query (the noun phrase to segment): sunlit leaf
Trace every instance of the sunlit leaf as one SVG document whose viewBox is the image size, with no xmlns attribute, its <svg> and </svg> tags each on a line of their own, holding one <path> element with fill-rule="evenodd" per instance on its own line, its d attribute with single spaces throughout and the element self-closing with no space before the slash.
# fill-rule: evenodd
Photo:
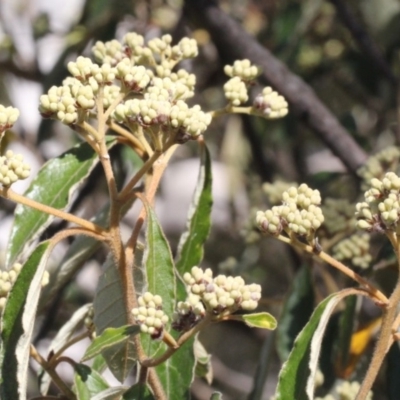
<svg viewBox="0 0 400 400">
<path fill-rule="evenodd" d="M 73 198 L 73 194 L 89 175 L 99 161 L 97 155 L 88 143 L 81 143 L 58 157 L 50 160 L 43 166 L 25 193 L 25 196 L 44 204 L 60 210 L 66 210 L 71 204 Z M 15 212 L 15 218 L 9 241 L 6 259 L 6 263 L 9 267 L 15 262 L 17 258 L 29 244 L 39 236 L 54 219 L 55 217 L 23 205 L 17 205 Z M 115 140 L 108 140 L 108 147 L 110 148 L 116 143 Z"/>
<path fill-rule="evenodd" d="M 3 360 L 1 371 L 2 381 L 0 398 L 5 399 L 15 399 L 26 400 L 27 373 L 30 351 L 31 338 L 36 317 L 36 312 L 39 296 L 41 291 L 42 279 L 48 258 L 53 246 L 49 240 L 40 244 L 34 251 L 23 266 L 9 294 L 8 299 L 1 320 L 1 332 Z"/>
<path fill-rule="evenodd" d="M 205 144 L 201 145 L 201 164 L 197 184 L 191 206 L 190 205 L 186 232 L 182 234 L 178 247 L 178 253 L 176 265 L 178 272 L 182 275 L 193 267 L 199 265 L 203 258 L 203 251 L 204 244 L 209 234 L 211 223 L 212 197 L 212 175 L 210 154 Z"/>
<path fill-rule="evenodd" d="M 253 327 L 264 329 L 273 330 L 277 327 L 277 322 L 275 318 L 270 314 L 266 312 L 262 312 L 260 313 L 247 314 L 240 316 L 243 320 L 248 326 Z"/>
</svg>

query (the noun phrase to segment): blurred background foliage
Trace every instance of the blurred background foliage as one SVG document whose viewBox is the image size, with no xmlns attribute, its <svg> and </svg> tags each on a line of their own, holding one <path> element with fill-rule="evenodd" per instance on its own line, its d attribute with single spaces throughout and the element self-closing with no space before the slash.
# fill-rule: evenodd
<svg viewBox="0 0 400 400">
<path fill-rule="evenodd" d="M 213 388 L 224 392 L 224 399 L 268 399 L 273 394 L 280 366 L 287 356 L 295 336 L 307 320 L 316 303 L 329 293 L 352 284 L 346 278 L 270 238 L 260 238 L 252 224 L 253 211 L 275 204 L 274 195 L 281 190 L 273 181 L 305 183 L 321 191 L 323 198 L 332 198 L 326 205 L 326 219 L 335 222 L 321 231 L 321 244 L 332 253 L 335 245 L 355 233 L 351 210 L 362 189 L 362 177 L 348 170 L 338 154 L 334 155 L 297 113 L 291 113 L 289 107 L 289 116 L 275 122 L 245 117 L 223 117 L 215 120 L 205 137 L 214 159 L 214 228 L 207 246 L 203 266 L 228 273 L 242 274 L 246 280 L 263 284 L 262 308 L 281 318 L 280 329 L 274 333 L 257 331 L 233 322 L 214 326 L 200 336 L 204 346 L 212 354 Z M 400 141 L 400 124 L 398 73 L 400 69 L 400 0 L 220 0 L 219 6 L 225 14 L 309 85 L 358 145 L 370 156 L 390 146 L 398 146 Z M 200 56 L 184 65 L 197 75 L 197 94 L 193 100 L 207 110 L 223 107 L 224 60 L 207 29 L 199 28 L 182 10 L 192 8 L 194 0 L 72 0 L 3 0 L 0 5 L 0 104 L 18 106 L 22 115 L 15 131 L 7 133 L 1 148 L 13 147 L 26 154 L 36 170 L 48 159 L 59 154 L 78 140 L 67 127 L 50 120 L 41 120 L 37 110 L 39 96 L 53 85 L 59 85 L 67 74 L 66 63 L 81 54 L 89 55 L 91 46 L 98 40 L 106 41 L 122 37 L 126 32 L 135 31 L 149 39 L 168 32 L 177 40 L 184 36 L 194 37 L 200 45 Z M 339 309 L 329 328 L 321 362 L 326 381 L 321 390 L 327 392 L 336 379 L 355 379 L 363 376 L 377 327 L 378 312 L 367 304 L 350 302 Z M 157 206 L 161 221 L 174 247 L 183 227 L 198 168 L 196 144 L 181 146 L 161 187 Z M 44 348 L 59 326 L 81 304 L 91 300 L 96 281 L 105 255 L 99 252 L 59 295 L 49 312 L 38 321 L 36 340 Z M 373 237 L 363 251 L 368 254 L 361 273 L 376 280 L 385 291 L 390 291 L 396 273 L 393 254 L 379 237 Z M 74 210 L 85 215 L 101 207 L 106 199 L 100 170 L 96 171 L 75 200 Z M 388 360 L 391 367 L 379 379 L 374 389 L 379 399 L 396 399 L 399 348 L 393 347 Z M 122 181 L 129 170 L 137 167 L 137 161 L 130 153 L 115 149 L 115 167 Z M 1 200 L 0 215 L 4 238 L 11 223 L 12 205 Z M 193 398 L 208 399 L 212 390 L 203 379 L 197 379 L 193 387 Z M 61 246 L 51 263 L 56 266 L 65 250 Z M 64 227 L 59 223 L 51 226 L 45 236 Z M 124 221 L 127 231 L 132 225 L 133 213 Z M 343 217 L 341 227 L 337 228 L 338 215 Z M 32 377 L 32 394 L 38 392 Z M 342 203 L 335 203 L 334 199 L 343 199 Z"/>
</svg>

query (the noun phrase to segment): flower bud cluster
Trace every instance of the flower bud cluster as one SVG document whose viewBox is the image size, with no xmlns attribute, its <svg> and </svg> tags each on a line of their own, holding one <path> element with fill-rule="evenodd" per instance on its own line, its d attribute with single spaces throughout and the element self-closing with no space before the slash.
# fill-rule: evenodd
<svg viewBox="0 0 400 400">
<path fill-rule="evenodd" d="M 187 133 L 192 137 L 196 137 L 204 132 L 211 121 L 211 115 L 203 112 L 198 104 L 190 108 L 183 100 L 178 100 L 174 105 L 165 99 L 158 100 L 154 99 L 150 98 L 138 99 L 132 99 L 127 101 L 123 104 L 117 106 L 114 113 L 114 118 L 119 122 L 128 123 L 137 123 L 144 126 L 155 124 L 163 125 L 174 129 L 181 130 Z"/>
<path fill-rule="evenodd" d="M 93 52 L 100 65 L 85 57 L 78 57 L 76 61 L 68 63 L 68 68 L 72 76 L 64 81 L 61 87 L 52 87 L 47 94 L 42 95 L 40 99 L 40 111 L 44 117 L 56 118 L 68 125 L 78 124 L 85 120 L 96 107 L 96 99 L 101 88 L 104 110 L 109 107 L 121 98 L 121 102 L 110 116 L 120 123 L 126 124 L 134 131 L 132 124 L 138 124 L 146 128 L 153 124 L 163 126 L 162 132 L 168 132 L 176 141 L 181 142 L 202 134 L 211 122 L 212 116 L 203 112 L 198 104 L 190 108 L 184 101 L 194 95 L 195 76 L 182 69 L 172 72 L 172 68 L 182 59 L 195 56 L 198 52 L 196 42 L 192 39 L 184 38 L 175 46 L 171 46 L 172 38 L 169 34 L 150 40 L 146 45 L 142 36 L 132 32 L 124 36 L 123 44 L 114 40 L 106 43 L 98 42 L 93 46 Z M 130 92 L 134 92 L 136 97 L 123 101 Z M 145 62 L 146 66 L 138 65 Z M 154 141 L 155 144 L 163 141 Z"/>
<path fill-rule="evenodd" d="M 85 83 L 89 82 L 89 79 L 92 78 L 100 85 L 104 85 L 111 84 L 114 80 L 116 76 L 116 72 L 114 67 L 107 63 L 105 63 L 100 66 L 98 64 L 94 63 L 88 57 L 79 56 L 75 62 L 69 62 L 67 66 L 70 73 L 74 77 L 80 81 Z"/>
<path fill-rule="evenodd" d="M 19 263 L 15 263 L 10 270 L 6 271 L 0 271 L 0 313 L 4 309 L 6 302 L 7 297 L 23 266 Z M 45 270 L 42 280 L 42 287 L 47 285 L 49 282 L 49 273 Z"/>
<path fill-rule="evenodd" d="M 350 228 L 354 229 L 355 221 L 354 214 L 354 210 L 355 206 L 346 199 L 342 199 L 326 198 L 322 207 L 323 214 L 325 218 L 324 225 L 327 229 L 330 234 L 334 234 L 339 232 Z"/>
<path fill-rule="evenodd" d="M 195 324 L 208 313 L 214 316 L 231 314 L 239 310 L 245 310 L 250 311 L 256 308 L 261 297 L 261 286 L 257 284 L 246 285 L 243 279 L 239 276 L 235 277 L 222 275 L 219 275 L 214 278 L 211 269 L 203 270 L 196 266 L 184 274 L 183 279 L 187 287 L 188 295 L 186 301 L 178 303 L 173 325 L 174 329 L 180 330 L 184 330 Z"/>
<path fill-rule="evenodd" d="M 226 99 L 234 106 L 238 106 L 243 103 L 245 103 L 248 99 L 248 94 L 246 84 L 238 77 L 233 77 L 226 82 L 223 87 Z"/>
<path fill-rule="evenodd" d="M 370 181 L 371 188 L 365 192 L 365 202 L 357 203 L 356 208 L 357 227 L 362 230 L 383 232 L 386 229 L 396 230 L 400 216 L 400 177 L 393 172 L 387 172 L 382 180 L 375 178 Z"/>
<path fill-rule="evenodd" d="M 174 60 L 181 60 L 186 59 L 193 58 L 197 57 L 198 53 L 198 48 L 196 40 L 186 37 L 185 37 L 181 39 L 179 43 L 171 48 L 171 55 Z"/>
<path fill-rule="evenodd" d="M 13 107 L 5 107 L 2 105 L 0 105 L 0 136 L 5 130 L 9 129 L 14 125 L 18 118 L 20 113 L 18 109 Z"/>
<path fill-rule="evenodd" d="M 12 150 L 8 150 L 4 156 L 0 156 L 0 183 L 4 186 L 9 186 L 16 181 L 26 179 L 30 174 L 30 167 L 28 164 L 24 163 L 22 155 L 18 154 L 14 154 Z"/>
<path fill-rule="evenodd" d="M 78 112 L 75 98 L 73 96 L 71 90 L 71 86 L 67 85 L 64 85 L 60 87 L 53 86 L 49 89 L 48 93 L 40 96 L 40 101 L 39 110 L 43 117 L 50 118 L 55 118 L 67 125 L 70 125 L 76 123 L 78 119 Z M 78 88 L 81 86 L 77 84 L 76 87 Z"/>
<path fill-rule="evenodd" d="M 123 45 L 116 39 L 106 42 L 97 41 L 92 48 L 92 53 L 97 61 L 103 64 L 105 63 L 114 66 L 126 56 Z"/>
<path fill-rule="evenodd" d="M 395 146 L 389 146 L 376 154 L 370 157 L 364 165 L 360 167 L 357 173 L 363 180 L 362 187 L 363 190 L 367 190 L 371 179 L 374 178 L 382 179 L 385 173 L 388 171 L 400 172 L 399 170 L 400 154 L 400 148 Z"/>
<path fill-rule="evenodd" d="M 144 98 L 163 99 L 170 101 L 174 103 L 178 100 L 185 100 L 194 96 L 194 87 L 195 79 L 191 79 L 195 75 L 188 74 L 180 79 L 177 73 L 172 74 L 168 77 L 160 78 L 157 77 L 153 79 L 152 84 L 148 89 Z"/>
<path fill-rule="evenodd" d="M 135 92 L 141 92 L 148 86 L 150 82 L 153 77 L 153 72 L 141 65 L 134 65 L 130 59 L 125 58 L 117 64 L 115 68 L 116 70 L 116 78 L 123 82 L 124 86 L 129 89 Z"/>
<path fill-rule="evenodd" d="M 149 292 L 146 292 L 138 298 L 138 307 L 132 309 L 132 313 L 136 322 L 140 325 L 140 328 L 143 333 L 148 333 L 154 339 L 161 338 L 163 334 L 163 330 L 169 319 L 162 309 L 162 298 L 158 295 L 154 295 Z"/>
<path fill-rule="evenodd" d="M 144 37 L 134 32 L 126 34 L 123 39 L 123 42 L 125 46 L 125 52 L 128 57 L 132 59 L 135 63 L 139 63 L 148 61 L 152 56 L 152 52 L 150 48 L 144 45 Z"/>
<path fill-rule="evenodd" d="M 319 191 L 311 189 L 305 184 L 301 184 L 298 188 L 294 187 L 290 188 L 282 194 L 282 205 L 272 207 L 271 209 L 264 212 L 258 211 L 256 217 L 256 223 L 258 227 L 262 232 L 271 234 L 278 235 L 284 230 L 293 232 L 296 234 L 312 239 L 316 230 L 320 227 L 324 220 L 321 208 L 319 206 L 321 199 Z"/>
<path fill-rule="evenodd" d="M 268 198 L 269 204 L 273 205 L 277 205 L 281 203 L 282 199 L 283 192 L 287 191 L 290 187 L 296 187 L 296 183 L 292 182 L 287 182 L 280 180 L 275 180 L 275 181 L 271 183 L 267 182 L 263 184 L 262 189 L 265 194 Z"/>
<path fill-rule="evenodd" d="M 231 65 L 225 65 L 224 70 L 225 74 L 232 78 L 237 77 L 241 80 L 245 82 L 253 81 L 261 72 L 260 68 L 254 65 L 251 65 L 251 62 L 247 59 L 242 60 L 236 60 L 231 67 Z"/>
<path fill-rule="evenodd" d="M 254 101 L 253 106 L 253 113 L 257 115 L 263 116 L 264 118 L 273 119 L 284 117 L 288 112 L 288 104 L 283 96 L 279 95 L 276 91 L 273 91 L 271 87 L 267 87 L 263 89 L 262 94 L 257 95 Z"/>
<path fill-rule="evenodd" d="M 333 255 L 337 260 L 341 261 L 348 260 L 353 266 L 361 268 L 368 268 L 372 260 L 372 256 L 369 251 L 370 249 L 370 236 L 366 233 L 361 234 L 355 234 L 339 242 L 333 249 Z"/>
</svg>

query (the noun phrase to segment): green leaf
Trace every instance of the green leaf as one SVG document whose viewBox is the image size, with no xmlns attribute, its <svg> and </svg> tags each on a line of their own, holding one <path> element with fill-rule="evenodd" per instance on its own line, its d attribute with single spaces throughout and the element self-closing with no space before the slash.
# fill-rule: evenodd
<svg viewBox="0 0 400 400">
<path fill-rule="evenodd" d="M 123 295 L 123 290 L 118 271 L 112 257 L 109 257 L 104 264 L 104 271 L 100 278 L 93 303 L 94 311 L 94 316 L 93 320 L 96 328 L 96 332 L 99 336 L 105 329 L 110 327 L 117 328 L 128 324 Z M 124 381 L 136 363 L 137 359 L 136 350 L 132 338 L 102 352 L 104 357 L 110 370 L 120 382 Z"/>
<path fill-rule="evenodd" d="M 36 315 L 36 311 L 39 297 L 41 290 L 41 283 L 47 260 L 53 246 L 49 240 L 40 244 L 33 252 L 22 268 L 9 294 L 7 301 L 1 320 L 1 332 L 3 360 L 1 367 L 2 384 L 0 390 L 0 398 L 5 399 L 17 399 L 24 400 L 26 397 L 27 374 L 29 359 L 31 338 Z"/>
<path fill-rule="evenodd" d="M 98 156 L 87 143 L 81 143 L 58 157 L 50 160 L 43 166 L 34 180 L 33 180 L 25 194 L 29 198 L 41 203 L 57 209 L 64 210 L 68 209 L 72 201 L 74 193 L 89 175 L 99 161 Z M 32 241 L 38 237 L 54 219 L 55 217 L 23 205 L 17 205 L 15 212 L 15 218 L 8 246 L 6 258 L 6 265 L 10 266 L 15 262 L 17 258 Z M 115 140 L 108 140 L 108 148 L 110 148 L 116 143 Z"/>
<path fill-rule="evenodd" d="M 102 354 L 99 354 L 93 359 L 91 367 L 94 370 L 100 373 L 105 372 L 103 371 L 107 368 L 107 364 Z"/>
<path fill-rule="evenodd" d="M 169 245 L 152 209 L 145 203 L 147 215 L 146 247 L 144 257 L 144 263 L 146 267 L 148 286 L 147 290 L 152 293 L 160 295 L 163 299 L 163 308 L 167 315 L 171 316 L 174 309 L 176 294 L 176 283 L 174 271 L 174 266 Z M 171 357 L 165 362 L 155 368 L 168 399 L 173 400 L 182 400 L 190 397 L 190 386 L 193 379 L 195 361 L 193 351 L 193 338 L 187 342 Z M 166 345 L 162 342 L 155 342 L 147 335 L 142 335 L 142 341 L 144 349 L 148 355 L 160 355 L 167 349 Z"/>
<path fill-rule="evenodd" d="M 176 280 L 174 272 L 174 264 L 168 242 L 158 222 L 156 215 L 150 206 L 144 202 L 147 214 L 147 222 L 146 241 L 144 257 L 144 263 L 146 271 L 147 281 L 147 290 L 153 294 L 157 294 L 161 296 L 163 300 L 163 311 L 171 317 L 174 310 L 176 291 Z"/>
<path fill-rule="evenodd" d="M 142 384 L 137 383 L 127 390 L 124 394 L 122 398 L 124 400 L 154 400 L 154 397 L 147 386 Z"/>
<path fill-rule="evenodd" d="M 215 392 L 211 395 L 210 400 L 221 400 L 223 399 L 222 394 L 221 392 Z"/>
<path fill-rule="evenodd" d="M 320 349 L 324 332 L 330 317 L 334 309 L 341 300 L 350 295 L 360 294 L 365 296 L 365 292 L 354 289 L 345 289 L 340 292 L 330 295 L 319 304 L 312 315 L 309 321 L 297 337 L 288 359 L 283 366 L 280 372 L 276 395 L 277 400 L 295 399 L 298 400 L 309 400 L 313 398 L 315 375 L 317 368 Z"/>
<path fill-rule="evenodd" d="M 314 293 L 309 266 L 303 265 L 293 281 L 293 287 L 284 305 L 277 329 L 277 350 L 282 363 L 287 360 L 295 339 L 298 334 L 307 322 L 313 311 L 314 305 Z"/>
<path fill-rule="evenodd" d="M 202 144 L 201 151 L 201 164 L 196 188 L 188 216 L 187 231 L 182 234 L 178 247 L 178 255 L 176 265 L 177 271 L 182 275 L 193 267 L 199 265 L 203 258 L 203 246 L 209 234 L 211 224 L 212 196 L 212 179 L 211 160 L 209 152 L 205 144 Z"/>
<path fill-rule="evenodd" d="M 97 394 L 90 399 L 91 400 L 122 400 L 122 397 L 124 393 L 128 390 L 128 387 L 124 386 L 115 386 L 117 387 L 112 387 L 105 390 Z"/>
<path fill-rule="evenodd" d="M 251 327 L 254 327 L 264 329 L 273 330 L 277 327 L 277 322 L 275 318 L 270 314 L 266 312 L 262 312 L 260 313 L 256 313 L 241 315 L 241 317 L 246 324 Z"/>
<path fill-rule="evenodd" d="M 127 325 L 117 328 L 109 328 L 105 329 L 101 335 L 95 338 L 91 344 L 87 349 L 84 356 L 83 355 L 82 362 L 90 359 L 101 353 L 102 351 L 114 346 L 128 339 L 130 336 L 138 334 L 140 331 L 140 327 L 137 325 Z"/>
<path fill-rule="evenodd" d="M 345 308 L 340 317 L 339 324 L 339 334 L 337 338 L 335 349 L 337 364 L 340 370 L 344 370 L 348 363 L 349 352 L 350 348 L 354 325 L 356 307 L 357 301 L 357 297 L 349 297 L 345 299 Z"/>
<path fill-rule="evenodd" d="M 97 372 L 93 370 L 88 366 L 83 364 L 75 364 L 75 370 L 74 381 L 76 389 L 78 399 L 92 399 L 94 395 L 100 393 L 109 388 L 108 384 L 102 376 Z"/>
</svg>

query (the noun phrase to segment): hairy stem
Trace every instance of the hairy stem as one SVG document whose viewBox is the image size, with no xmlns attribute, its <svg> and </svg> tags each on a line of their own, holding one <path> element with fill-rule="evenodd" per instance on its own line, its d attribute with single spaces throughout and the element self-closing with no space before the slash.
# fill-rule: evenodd
<svg viewBox="0 0 400 400">
<path fill-rule="evenodd" d="M 356 397 L 356 400 L 364 400 L 372 386 L 380 369 L 387 352 L 389 349 L 389 345 L 393 340 L 393 328 L 397 321 L 397 308 L 400 301 L 400 275 L 399 277 L 396 286 L 390 297 L 383 314 L 381 330 L 379 336 L 372 359 L 365 377 L 361 385 L 359 392 Z M 399 253 L 399 245 L 398 243 L 394 246 L 397 256 Z M 399 272 L 400 270 L 400 259 L 398 259 Z"/>
<path fill-rule="evenodd" d="M 282 235 L 279 235 L 278 239 L 284 242 L 289 244 L 318 257 L 329 264 L 333 267 L 339 270 L 353 280 L 357 282 L 376 300 L 381 304 L 388 305 L 389 301 L 387 297 L 380 291 L 370 283 L 352 270 L 323 251 L 322 251 L 317 254 L 315 253 L 315 249 L 311 246 L 301 242 L 297 240 L 292 240 L 292 239 Z"/>
<path fill-rule="evenodd" d="M 75 400 L 76 398 L 75 394 L 72 391 L 64 382 L 55 370 L 55 369 L 51 367 L 49 363 L 38 353 L 35 347 L 31 344 L 30 351 L 30 356 L 37 361 L 40 366 L 49 374 L 55 384 L 68 399 Z"/>
<path fill-rule="evenodd" d="M 127 139 L 128 142 L 130 147 L 141 157 L 145 154 L 145 150 L 143 146 L 139 140 L 129 131 L 124 128 L 118 124 L 112 121 L 111 120 L 108 124 L 108 125 L 111 129 L 121 136 Z"/>
<path fill-rule="evenodd" d="M 149 367 L 153 367 L 158 365 L 164 362 L 172 356 L 184 343 L 195 335 L 201 330 L 210 324 L 212 320 L 210 316 L 206 316 L 205 318 L 191 329 L 180 336 L 177 341 L 177 347 L 169 347 L 163 354 L 156 358 L 152 359 L 143 360 L 142 365 Z"/>
<path fill-rule="evenodd" d="M 103 241 L 108 238 L 108 234 L 106 230 L 98 225 L 90 221 L 81 218 L 74 215 L 52 207 L 38 202 L 22 195 L 18 194 L 8 187 L 0 187 L 0 196 L 15 202 L 19 203 L 37 210 L 62 219 L 80 226 L 99 235 L 103 237 Z"/>
</svg>

